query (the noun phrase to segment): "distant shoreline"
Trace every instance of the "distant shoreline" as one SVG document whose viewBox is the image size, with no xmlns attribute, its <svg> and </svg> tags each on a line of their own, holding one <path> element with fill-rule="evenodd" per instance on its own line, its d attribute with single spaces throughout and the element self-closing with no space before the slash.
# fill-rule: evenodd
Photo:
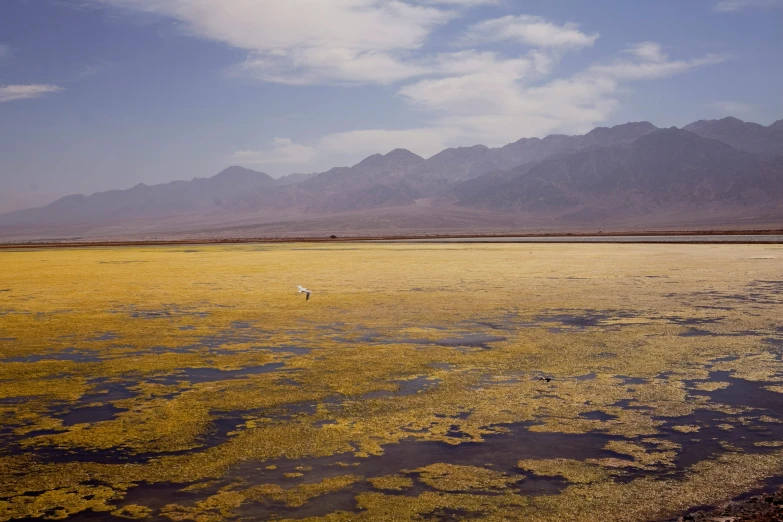
<svg viewBox="0 0 783 522">
<path fill-rule="evenodd" d="M 612 238 L 635 237 L 641 238 L 650 237 L 663 238 L 671 236 L 690 236 L 702 238 L 706 236 L 772 236 L 783 235 L 783 229 L 766 229 L 764 230 L 702 230 L 680 231 L 663 230 L 657 231 L 593 232 L 569 232 L 483 234 L 395 235 L 319 237 L 290 237 L 274 238 L 266 237 L 246 238 L 146 240 L 92 241 L 82 240 L 0 243 L 0 250 L 24 248 L 66 248 L 140 246 L 167 246 L 258 243 L 297 243 L 314 242 L 323 243 L 397 241 L 438 242 L 445 240 L 455 243 L 462 239 L 472 243 L 480 243 L 482 238 L 486 238 L 488 243 L 502 243 L 504 238 L 537 238 L 548 239 L 547 243 L 557 243 L 556 238 L 564 238 L 563 242 L 573 243 L 573 238 L 606 238 L 605 241 L 590 241 L 595 242 L 613 243 Z M 668 242 L 658 239 L 653 243 L 702 244 L 729 244 L 748 243 L 741 240 L 733 241 L 723 238 L 713 241 L 702 239 L 692 242 L 681 240 Z M 752 244 L 782 244 L 781 239 L 765 240 L 760 239 Z M 643 239 L 636 241 L 623 241 L 623 243 L 652 243 Z"/>
</svg>

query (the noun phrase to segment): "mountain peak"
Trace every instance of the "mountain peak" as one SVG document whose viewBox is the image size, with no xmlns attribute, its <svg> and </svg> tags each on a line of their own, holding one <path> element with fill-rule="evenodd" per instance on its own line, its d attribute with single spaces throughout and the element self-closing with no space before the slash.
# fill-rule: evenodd
<svg viewBox="0 0 783 522">
<path fill-rule="evenodd" d="M 783 128 L 783 124 L 776 123 L 767 127 L 751 122 L 746 122 L 734 117 L 726 117 L 719 120 L 700 120 L 687 125 L 683 129 L 704 137 L 721 141 L 741 150 L 770 157 L 783 154 L 783 141 L 778 131 Z"/>
<path fill-rule="evenodd" d="M 423 158 L 408 150 L 400 148 L 396 148 L 385 155 L 384 158 L 390 159 L 414 161 L 418 162 L 425 160 Z"/>
</svg>

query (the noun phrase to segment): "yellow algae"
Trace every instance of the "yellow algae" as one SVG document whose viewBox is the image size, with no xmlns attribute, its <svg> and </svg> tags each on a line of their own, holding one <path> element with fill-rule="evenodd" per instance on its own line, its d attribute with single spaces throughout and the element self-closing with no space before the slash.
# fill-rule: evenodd
<svg viewBox="0 0 783 522">
<path fill-rule="evenodd" d="M 399 475 L 390 475 L 388 476 L 376 477 L 368 479 L 374 488 L 382 490 L 393 490 L 398 491 L 409 488 L 413 485 L 412 479 Z"/>
<path fill-rule="evenodd" d="M 517 468 L 531 472 L 536 475 L 545 476 L 561 476 L 568 481 L 572 483 L 591 483 L 606 480 L 608 476 L 607 470 L 603 466 L 579 461 L 564 459 L 541 460 L 531 459 L 517 461 Z"/>
<path fill-rule="evenodd" d="M 773 283 L 780 280 L 781 264 L 750 259 L 758 249 L 782 250 L 779 246 L 627 245 L 520 245 L 293 244 L 287 245 L 206 245 L 195 248 L 159 247 L 1 251 L 0 287 L 12 289 L 0 294 L 0 418 L 9 435 L 0 444 L 21 455 L 0 455 L 0 518 L 64 516 L 92 509 L 141 518 L 163 516 L 176 520 L 219 520 L 252 510 L 255 503 L 281 502 L 295 508 L 368 480 L 377 489 L 411 488 L 414 479 L 434 489 L 413 497 L 373 492 L 358 493 L 359 514 L 336 511 L 325 519 L 407 519 L 459 515 L 492 519 L 569 520 L 636 520 L 660 515 L 651 506 L 670 504 L 674 510 L 726 497 L 778 472 L 782 455 L 733 453 L 733 424 L 778 432 L 779 418 L 741 400 L 728 405 L 691 391 L 731 390 L 735 379 L 710 380 L 717 370 L 750 385 L 779 392 L 783 366 L 770 339 L 778 339 L 783 303 Z M 468 466 L 437 459 L 409 464 L 407 449 L 386 457 L 396 445 L 441 444 L 453 451 L 530 435 L 537 444 L 562 450 L 563 458 L 536 459 L 514 454 L 510 442 L 496 455 L 484 455 Z M 692 467 L 682 479 L 666 479 L 667 491 L 655 473 L 669 471 L 691 441 L 667 441 L 668 428 L 689 433 L 707 425 L 721 428 L 718 444 L 726 454 Z M 574 484 L 559 494 L 533 498 L 516 492 L 523 475 L 505 474 L 485 465 L 489 456 L 541 476 L 561 476 Z M 169 484 L 194 499 L 157 510 L 138 493 L 133 504 L 117 506 L 128 491 Z M 602 435 L 615 438 L 598 441 L 595 452 L 573 456 L 566 441 Z M 726 483 L 715 478 L 735 467 L 754 471 Z M 298 282 L 314 290 L 309 302 L 294 293 Z M 330 477 L 340 467 L 351 467 L 351 478 Z M 715 421 L 695 421 L 691 416 L 708 411 Z M 303 473 L 321 482 L 299 485 Z M 760 439 L 757 451 L 772 451 Z M 427 453 L 415 448 L 410 458 Z"/>
<path fill-rule="evenodd" d="M 523 476 L 509 476 L 508 474 L 476 466 L 465 466 L 442 463 L 438 463 L 411 471 L 419 473 L 419 480 L 435 489 L 443 491 L 459 491 L 503 489 L 514 483 L 522 480 Z"/>
<path fill-rule="evenodd" d="M 676 425 L 671 427 L 673 428 L 671 429 L 684 433 L 694 433 L 699 431 L 701 427 L 694 425 Z"/>
<path fill-rule="evenodd" d="M 152 510 L 148 507 L 135 504 L 129 504 L 122 507 L 111 512 L 112 515 L 123 518 L 134 519 L 141 519 L 149 517 L 152 513 Z"/>
<path fill-rule="evenodd" d="M 693 386 L 694 389 L 704 391 L 713 391 L 726 388 L 730 386 L 730 383 L 726 382 L 720 382 L 714 381 L 716 382 L 704 382 L 698 383 Z"/>
</svg>

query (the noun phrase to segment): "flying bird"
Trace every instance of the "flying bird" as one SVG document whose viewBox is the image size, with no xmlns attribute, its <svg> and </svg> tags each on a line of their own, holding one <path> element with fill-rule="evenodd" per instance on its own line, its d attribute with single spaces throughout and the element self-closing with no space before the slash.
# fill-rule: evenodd
<svg viewBox="0 0 783 522">
<path fill-rule="evenodd" d="M 305 288 L 300 285 L 298 285 L 298 292 L 296 293 L 306 293 L 306 300 L 310 300 L 309 299 L 311 292 L 311 291 Z"/>
</svg>

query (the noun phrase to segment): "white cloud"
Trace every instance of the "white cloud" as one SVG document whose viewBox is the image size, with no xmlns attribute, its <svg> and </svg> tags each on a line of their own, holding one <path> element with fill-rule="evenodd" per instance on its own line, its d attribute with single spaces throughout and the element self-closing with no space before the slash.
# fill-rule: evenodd
<svg viewBox="0 0 783 522">
<path fill-rule="evenodd" d="M 661 62 L 667 59 L 667 55 L 663 53 L 661 46 L 655 42 L 646 41 L 634 44 L 628 47 L 627 51 L 641 60 L 655 62 Z"/>
<path fill-rule="evenodd" d="M 427 127 L 399 130 L 389 130 L 381 129 L 359 130 L 330 134 L 319 140 L 318 149 L 323 154 L 345 155 L 349 154 L 361 157 L 380 152 L 387 152 L 397 148 L 405 148 L 423 156 L 430 156 L 448 147 L 450 142 L 461 134 L 461 129 L 445 127 Z"/>
<path fill-rule="evenodd" d="M 670 60 L 655 42 L 643 42 L 625 51 L 633 57 L 619 60 L 608 65 L 596 64 L 566 78 L 549 78 L 550 73 L 559 60 L 560 53 L 535 50 L 515 58 L 504 58 L 496 53 L 471 50 L 436 55 L 427 63 L 433 77 L 410 81 L 399 88 L 398 93 L 406 102 L 422 110 L 431 117 L 428 125 L 404 130 L 359 130 L 326 135 L 309 146 L 312 162 L 308 162 L 301 154 L 302 163 L 321 166 L 355 162 L 370 154 L 404 147 L 427 158 L 447 147 L 481 143 L 491 146 L 499 146 L 526 136 L 542 136 L 553 133 L 584 133 L 605 121 L 620 102 L 618 98 L 626 82 L 674 75 L 701 66 L 720 61 L 720 57 L 709 56 L 687 60 Z M 257 155 L 268 159 L 276 157 L 290 144 L 286 142 Z"/>
<path fill-rule="evenodd" d="M 457 16 L 456 12 L 431 5 L 421 5 L 395 0 L 210 0 L 94 0 L 102 4 L 173 18 L 181 23 L 184 33 L 220 42 L 248 51 L 248 59 L 234 69 L 252 74 L 262 80 L 296 84 L 335 83 L 387 83 L 422 74 L 421 69 L 409 62 L 410 52 L 421 48 L 432 30 Z M 474 0 L 460 3 L 464 5 L 478 3 Z"/>
<path fill-rule="evenodd" d="M 500 0 L 418 0 L 419 3 L 424 4 L 432 4 L 451 5 L 463 7 L 473 7 L 483 5 L 496 5 L 500 3 Z"/>
<path fill-rule="evenodd" d="M 501 18 L 486 20 L 472 26 L 468 31 L 465 37 L 465 42 L 485 42 L 509 40 L 536 47 L 565 49 L 592 46 L 599 36 L 598 32 L 590 35 L 579 30 L 577 24 L 569 23 L 559 25 L 538 16 L 524 15 L 510 15 Z"/>
<path fill-rule="evenodd" d="M 708 54 L 702 57 L 688 60 L 669 60 L 668 56 L 662 52 L 660 45 L 653 42 L 642 42 L 629 47 L 626 51 L 634 55 L 637 59 L 636 61 L 624 60 L 617 60 L 608 64 L 595 64 L 588 69 L 591 73 L 619 79 L 633 80 L 662 78 L 685 72 L 701 66 L 720 63 L 726 60 L 726 56 L 713 54 Z"/>
<path fill-rule="evenodd" d="M 316 153 L 315 148 L 293 142 L 290 138 L 274 138 L 270 147 L 264 150 L 247 150 L 239 151 L 234 154 L 234 158 L 245 164 L 258 165 L 274 164 L 279 165 L 304 164 L 311 162 L 315 157 Z"/>
<path fill-rule="evenodd" d="M 724 101 L 714 101 L 707 104 L 709 108 L 720 113 L 722 115 L 745 115 L 753 113 L 756 109 L 756 106 L 740 102 Z"/>
<path fill-rule="evenodd" d="M 26 85 L 10 85 L 0 86 L 0 103 L 8 102 L 17 100 L 37 98 L 49 93 L 62 91 L 63 89 L 55 85 L 39 84 L 30 84 Z"/>
<path fill-rule="evenodd" d="M 783 0 L 720 0 L 715 6 L 715 10 L 719 12 L 736 12 L 748 8 L 783 8 Z"/>
<path fill-rule="evenodd" d="M 605 121 L 617 105 L 626 82 L 666 77 L 725 60 L 724 56 L 710 55 L 686 59 L 671 59 L 656 42 L 641 42 L 630 47 L 614 61 L 586 66 L 581 72 L 560 78 L 552 76 L 564 53 L 592 46 L 599 36 L 597 32 L 583 30 L 576 24 L 555 22 L 538 16 L 518 15 L 485 20 L 471 25 L 455 43 L 462 45 L 457 52 L 434 53 L 425 46 L 434 30 L 464 14 L 467 7 L 496 3 L 492 0 L 201 0 L 91 0 L 102 4 L 174 19 L 186 34 L 219 42 L 246 51 L 246 59 L 231 68 L 232 73 L 248 75 L 269 82 L 316 85 L 349 85 L 358 84 L 397 85 L 397 95 L 420 112 L 425 123 L 403 130 L 368 129 L 330 134 L 306 144 L 279 138 L 263 149 L 239 151 L 235 157 L 251 164 L 327 166 L 333 157 L 359 161 L 363 155 L 404 147 L 425 156 L 449 146 L 474 144 L 501 145 L 524 136 L 540 136 L 554 132 L 583 132 Z M 515 42 L 529 48 L 515 56 L 488 51 L 479 46 L 490 42 Z"/>
</svg>

